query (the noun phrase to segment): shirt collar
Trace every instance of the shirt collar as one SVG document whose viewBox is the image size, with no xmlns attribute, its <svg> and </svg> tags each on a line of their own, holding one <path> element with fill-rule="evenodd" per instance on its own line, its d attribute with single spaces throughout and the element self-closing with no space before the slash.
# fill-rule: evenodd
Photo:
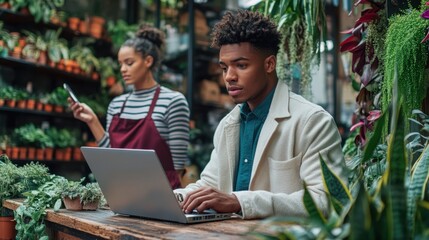
<svg viewBox="0 0 429 240">
<path fill-rule="evenodd" d="M 242 119 L 245 119 L 251 114 L 255 115 L 257 119 L 265 119 L 268 114 L 269 110 L 274 94 L 276 88 L 274 86 L 273 88 L 270 92 L 260 104 L 252 111 L 250 109 L 247 102 L 243 103 L 241 108 L 240 113 Z"/>
</svg>

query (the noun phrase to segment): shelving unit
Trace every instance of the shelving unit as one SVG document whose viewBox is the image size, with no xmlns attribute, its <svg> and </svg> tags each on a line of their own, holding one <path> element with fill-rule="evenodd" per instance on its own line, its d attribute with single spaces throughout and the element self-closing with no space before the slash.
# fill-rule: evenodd
<svg viewBox="0 0 429 240">
<path fill-rule="evenodd" d="M 25 89 L 31 93 L 49 93 L 55 89 L 61 88 L 63 83 L 67 83 L 80 95 L 87 95 L 99 92 L 101 88 L 100 79 L 81 73 L 75 73 L 24 59 L 10 56 L 2 56 L 0 59 L 0 86 L 8 85 L 20 89 Z M 30 124 L 34 124 L 37 128 L 44 129 L 54 128 L 60 131 L 63 129 L 70 129 L 70 131 L 79 131 L 83 140 L 91 141 L 91 134 L 85 123 L 78 120 L 74 119 L 71 112 L 66 110 L 62 112 L 48 112 L 45 108 L 34 109 L 5 106 L 0 106 L 0 135 L 10 138 L 14 130 L 23 126 Z M 6 148 L 2 146 L 0 140 L 0 152 L 6 152 L 11 159 L 17 164 L 25 164 L 34 161 L 41 161 L 51 169 L 51 172 L 74 179 L 78 179 L 89 174 L 90 170 L 80 154 L 79 146 L 70 149 L 70 151 L 66 151 L 62 154 L 71 154 L 71 159 L 57 154 L 58 149 L 54 149 L 54 153 L 50 155 L 54 158 L 49 160 L 47 152 L 37 157 L 29 152 L 39 151 L 39 149 L 35 150 L 33 146 L 27 146 L 28 153 L 16 155 L 14 145 L 11 145 Z M 7 9 L 0 9 L 0 19 L 4 24 L 3 28 L 10 32 L 14 31 L 19 32 L 23 30 L 37 31 L 42 33 L 48 30 L 57 30 L 61 29 L 60 37 L 67 40 L 70 43 L 73 39 L 91 37 L 89 34 L 83 34 L 77 31 L 71 29 L 66 26 L 49 23 L 36 23 L 32 16 L 19 13 L 15 13 Z M 111 56 L 111 45 L 110 41 L 104 38 L 99 38 L 94 41 L 92 47 L 97 50 L 97 57 Z M 26 146 L 21 146 L 18 148 L 26 148 Z M 99 118 L 103 121 L 104 117 Z"/>
</svg>

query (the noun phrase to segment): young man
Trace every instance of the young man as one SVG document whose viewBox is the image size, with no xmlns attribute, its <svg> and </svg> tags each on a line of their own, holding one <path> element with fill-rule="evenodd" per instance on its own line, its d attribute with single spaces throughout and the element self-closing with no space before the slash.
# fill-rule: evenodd
<svg viewBox="0 0 429 240">
<path fill-rule="evenodd" d="M 174 190 L 179 199 L 183 198 L 182 207 L 185 212 L 190 212 L 194 209 L 201 211 L 211 208 L 219 212 L 237 212 L 245 219 L 262 218 L 274 215 L 303 216 L 307 215 L 303 202 L 304 182 L 305 182 L 313 198 L 320 208 L 327 212 L 328 204 L 323 184 L 319 154 L 327 161 L 329 167 L 346 182 L 346 172 L 341 147 L 341 139 L 335 123 L 330 115 L 320 107 L 291 92 L 285 83 L 278 81 L 276 70 L 276 56 L 278 52 L 281 37 L 275 24 L 260 13 L 242 10 L 227 13 L 214 28 L 212 45 L 220 48 L 219 61 L 228 92 L 238 105 L 220 122 L 214 136 L 214 148 L 209 162 L 201 174 L 201 179 L 183 189 Z"/>
</svg>

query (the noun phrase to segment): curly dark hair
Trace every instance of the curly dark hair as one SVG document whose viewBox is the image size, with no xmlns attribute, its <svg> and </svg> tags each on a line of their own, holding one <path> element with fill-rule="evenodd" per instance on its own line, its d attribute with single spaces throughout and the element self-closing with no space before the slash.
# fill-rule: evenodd
<svg viewBox="0 0 429 240">
<path fill-rule="evenodd" d="M 140 53 L 144 57 L 149 55 L 153 57 L 154 60 L 151 69 L 152 71 L 157 70 L 161 63 L 164 49 L 165 41 L 165 34 L 160 30 L 148 24 L 142 24 L 139 28 L 134 37 L 127 40 L 121 45 L 134 48 L 136 52 Z"/>
<path fill-rule="evenodd" d="M 245 10 L 240 9 L 240 10 L 226 12 L 222 19 L 215 25 L 212 34 L 212 47 L 220 47 L 227 44 L 234 44 L 244 42 L 249 42 L 255 47 L 269 52 L 269 54 L 277 55 L 278 54 L 281 35 L 277 28 L 276 24 L 272 22 L 269 18 L 263 15 L 262 13 Z"/>
</svg>

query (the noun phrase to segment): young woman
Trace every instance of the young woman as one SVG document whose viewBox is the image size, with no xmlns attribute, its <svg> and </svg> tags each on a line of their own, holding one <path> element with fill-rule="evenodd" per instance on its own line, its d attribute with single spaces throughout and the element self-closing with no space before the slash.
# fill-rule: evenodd
<svg viewBox="0 0 429 240">
<path fill-rule="evenodd" d="M 189 110 L 187 102 L 183 94 L 161 86 L 156 82 L 154 75 L 161 62 L 164 39 L 164 32 L 149 26 L 145 25 L 140 28 L 135 37 L 125 41 L 118 53 L 118 59 L 122 76 L 125 84 L 133 86 L 133 91 L 119 96 L 113 99 L 108 108 L 107 114 L 106 131 L 94 113 L 85 103 L 76 103 L 69 99 L 71 109 L 75 118 L 87 123 L 100 147 L 144 149 L 155 149 L 169 179 L 171 185 L 174 189 L 180 187 L 180 177 L 183 171 L 187 157 L 187 150 L 189 139 Z"/>
</svg>

